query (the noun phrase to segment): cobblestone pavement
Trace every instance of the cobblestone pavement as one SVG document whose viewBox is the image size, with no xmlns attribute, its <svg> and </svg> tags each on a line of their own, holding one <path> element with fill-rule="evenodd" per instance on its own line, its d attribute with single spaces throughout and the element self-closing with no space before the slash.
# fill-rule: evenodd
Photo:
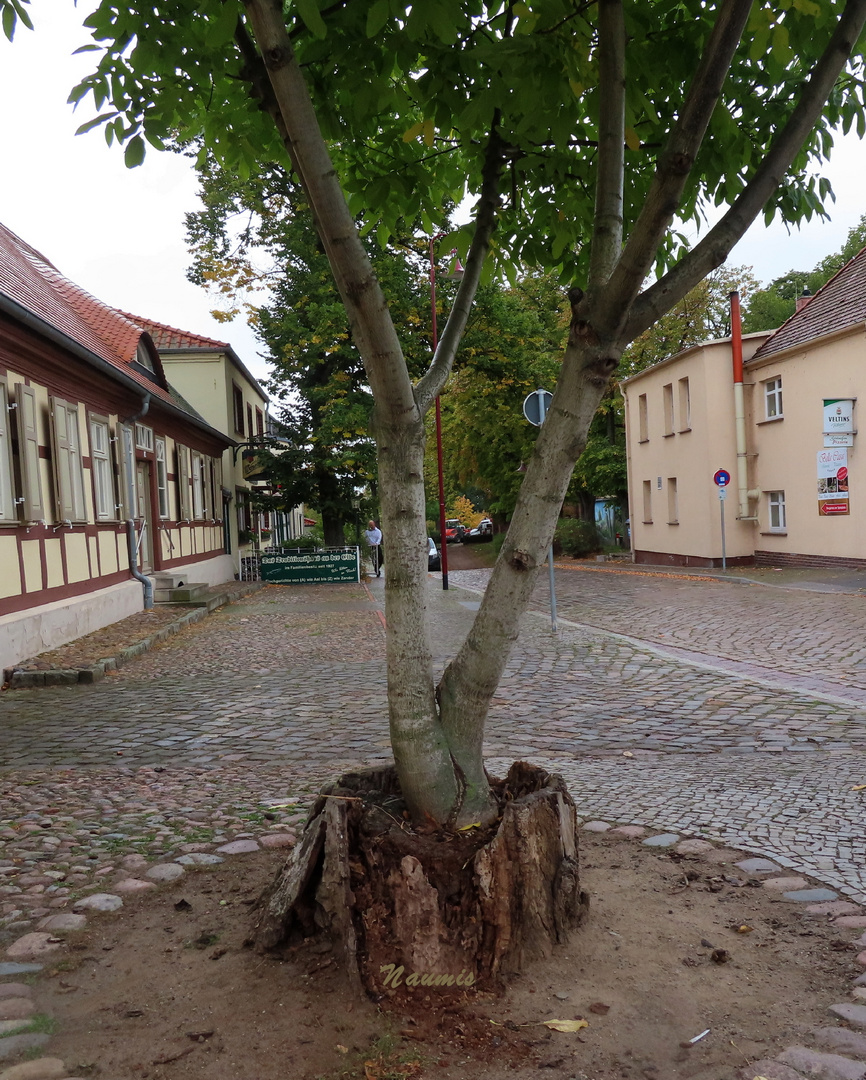
<svg viewBox="0 0 866 1080">
<path fill-rule="evenodd" d="M 554 636 L 542 611 L 547 586 L 540 587 L 491 709 L 485 748 L 495 768 L 519 756 L 564 773 L 582 814 L 707 835 L 810 873 L 854 899 L 866 899 L 866 802 L 856 788 L 866 782 L 865 602 L 856 596 L 765 589 L 699 580 L 567 570 L 557 574 L 561 630 Z M 144 836 L 157 846 L 189 837 L 195 828 L 232 820 L 238 829 L 281 801 L 304 798 L 314 786 L 347 766 L 388 759 L 380 580 L 369 587 L 331 586 L 314 590 L 270 587 L 217 612 L 96 685 L 12 691 L 0 698 L 3 781 L 0 816 L 13 824 L 69 812 L 90 836 Z M 468 627 L 479 597 L 458 586 L 484 587 L 484 572 L 455 572 L 447 594 L 431 576 L 429 594 L 437 667 L 441 669 Z M 143 827 L 155 816 L 163 818 L 156 838 Z M 134 808 L 124 793 L 137 790 Z M 14 829 L 2 842 L 15 846 Z"/>
</svg>

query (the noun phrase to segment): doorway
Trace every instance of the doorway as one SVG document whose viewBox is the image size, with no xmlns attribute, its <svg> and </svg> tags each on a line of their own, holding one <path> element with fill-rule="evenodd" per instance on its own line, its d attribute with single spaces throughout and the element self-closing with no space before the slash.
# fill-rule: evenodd
<svg viewBox="0 0 866 1080">
<path fill-rule="evenodd" d="M 153 518 L 151 500 L 151 477 L 149 462 L 140 460 L 136 464 L 136 515 L 139 534 L 139 558 L 140 568 L 143 573 L 151 573 L 153 569 Z"/>
</svg>

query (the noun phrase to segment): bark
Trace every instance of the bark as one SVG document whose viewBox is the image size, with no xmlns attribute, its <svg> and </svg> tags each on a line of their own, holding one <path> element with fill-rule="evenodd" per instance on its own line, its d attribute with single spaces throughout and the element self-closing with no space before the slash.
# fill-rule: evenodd
<svg viewBox="0 0 866 1080">
<path fill-rule="evenodd" d="M 496 985 L 504 975 L 522 970 L 529 962 L 547 957 L 582 922 L 589 902 L 579 885 L 575 808 L 561 778 L 517 762 L 503 782 L 494 781 L 503 814 L 495 828 L 464 834 L 413 831 L 405 822 L 396 771 L 388 768 L 349 774 L 325 790 L 314 807 L 300 843 L 256 913 L 250 941 L 260 948 L 273 949 L 283 942 L 325 935 L 357 985 L 376 995 L 414 983 L 410 975 L 441 979 L 431 985 Z"/>
</svg>

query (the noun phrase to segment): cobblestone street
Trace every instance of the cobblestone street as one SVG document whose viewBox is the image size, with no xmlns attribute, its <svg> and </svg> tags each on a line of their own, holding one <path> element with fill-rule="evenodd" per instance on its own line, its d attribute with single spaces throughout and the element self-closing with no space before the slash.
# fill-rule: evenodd
<svg viewBox="0 0 866 1080">
<path fill-rule="evenodd" d="M 582 815 L 706 835 L 810 873 L 853 899 L 866 899 L 866 792 L 852 790 L 866 781 L 866 602 L 858 595 L 769 588 L 671 576 L 564 568 L 556 572 L 561 627 L 554 637 L 545 611 L 547 584 L 541 584 L 491 709 L 485 748 L 495 771 L 520 756 L 564 773 Z M 0 698 L 3 780 L 0 817 L 9 822 L 78 814 L 77 821 L 108 819 L 102 830 L 121 839 L 142 834 L 142 823 L 162 815 L 160 840 L 188 838 L 191 829 L 231 820 L 255 831 L 257 814 L 286 802 L 294 813 L 315 786 L 345 767 L 389 758 L 385 701 L 381 580 L 369 586 L 330 586 L 304 590 L 271 586 L 213 614 L 95 685 L 10 691 Z M 429 593 L 437 668 L 449 659 L 472 619 L 487 573 L 458 570 L 447 593 L 431 575 Z M 17 837 L 7 829 L 4 839 L 11 849 Z"/>
</svg>

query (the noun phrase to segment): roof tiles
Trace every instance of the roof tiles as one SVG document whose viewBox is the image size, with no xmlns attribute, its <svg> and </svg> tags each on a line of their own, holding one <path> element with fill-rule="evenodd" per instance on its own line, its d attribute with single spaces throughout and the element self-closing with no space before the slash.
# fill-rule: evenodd
<svg viewBox="0 0 866 1080">
<path fill-rule="evenodd" d="M 816 338 L 866 322 L 866 247 L 852 259 L 777 330 L 752 357 L 753 362 L 791 348 L 804 345 Z"/>
</svg>

